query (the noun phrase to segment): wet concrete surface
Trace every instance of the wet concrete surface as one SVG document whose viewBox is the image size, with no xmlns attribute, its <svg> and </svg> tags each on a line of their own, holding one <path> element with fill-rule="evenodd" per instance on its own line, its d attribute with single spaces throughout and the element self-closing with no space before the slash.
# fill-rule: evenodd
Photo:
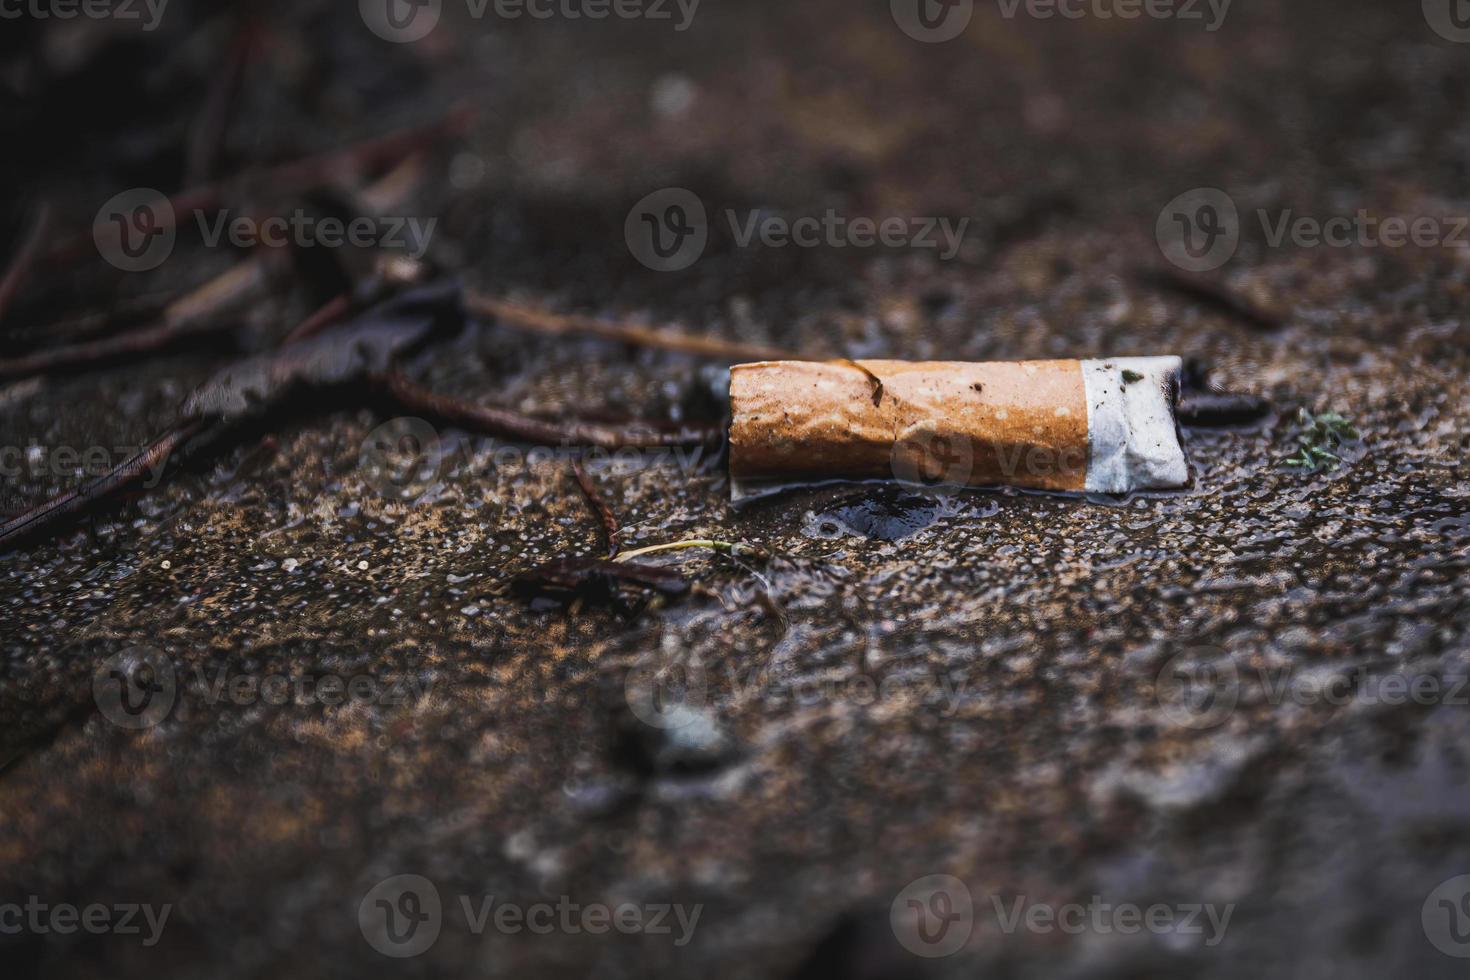
<svg viewBox="0 0 1470 980">
<path fill-rule="evenodd" d="M 1257 215 L 1463 214 L 1470 48 L 1441 40 L 1416 8 L 1312 3 L 1232 9 L 1218 32 L 1185 22 L 1009 19 L 981 4 L 963 37 L 941 45 L 911 41 L 884 9 L 834 4 L 703 6 L 687 32 L 651 23 L 468 23 L 414 47 L 377 43 L 348 10 L 305 18 L 337 63 L 397 82 L 322 94 L 344 139 L 427 117 L 456 97 L 475 101 L 481 118 L 410 205 L 441 220 L 440 254 L 470 285 L 539 304 L 835 356 L 977 359 L 1172 353 L 1205 359 L 1225 387 L 1270 397 L 1274 415 L 1254 428 L 1185 431 L 1193 488 L 1108 502 L 1004 491 L 842 485 L 795 491 L 733 509 L 719 453 L 590 454 L 591 478 L 620 521 L 624 549 L 699 536 L 759 546 L 760 561 L 688 550 L 655 557 L 699 586 L 685 598 L 534 606 L 508 588 L 517 574 L 559 558 L 601 555 L 597 526 L 560 453 L 434 428 L 441 455 L 404 488 L 364 463 L 363 448 L 395 412 L 361 390 L 341 391 L 181 465 L 151 490 L 0 559 L 0 899 L 172 905 L 161 939 L 26 932 L 0 937 L 16 976 L 1136 976 L 1455 977 L 1469 952 L 1430 893 L 1470 867 L 1470 643 L 1466 249 L 1273 246 Z M 540 412 L 671 418 L 707 414 L 718 364 L 591 339 L 551 339 L 480 320 L 413 358 L 408 373 L 436 390 Z M 62 447 L 135 447 L 161 429 L 190 389 L 240 354 L 223 340 L 101 370 L 0 386 L 0 435 L 36 461 Z M 1154 223 L 1172 197 L 1199 186 L 1223 188 L 1240 208 L 1241 246 L 1214 278 L 1283 319 L 1272 332 L 1158 287 L 1139 273 L 1162 263 Z M 971 218 L 961 250 L 737 247 L 723 212 L 822 215 Z M 667 185 L 691 188 L 709 209 L 711 244 L 686 271 L 654 273 L 630 256 L 622 231 L 633 202 Z M 497 903 L 702 907 L 689 942 L 672 933 L 476 928 L 467 910 Z M 404 873 L 429 879 L 443 903 L 439 938 L 415 957 L 384 957 L 358 920 L 378 883 Z M 1226 929 L 1004 928 L 1018 903 L 1231 908 Z M 935 873 L 958 878 L 971 898 L 973 926 L 951 956 L 916 956 L 912 914 L 950 910 L 908 885 Z M 166 715 L 135 731 L 104 707 L 108 664 L 129 670 L 161 656 Z M 1360 430 L 1337 469 L 1290 468 L 1302 409 L 1341 411 Z M 244 310 L 233 347 L 259 351 L 312 309 L 299 292 L 281 288 Z M 77 481 L 41 462 L 4 482 L 7 512 Z M 206 279 L 221 258 L 183 245 L 150 288 Z M 78 216 L 121 185 L 111 173 L 74 178 Z"/>
</svg>

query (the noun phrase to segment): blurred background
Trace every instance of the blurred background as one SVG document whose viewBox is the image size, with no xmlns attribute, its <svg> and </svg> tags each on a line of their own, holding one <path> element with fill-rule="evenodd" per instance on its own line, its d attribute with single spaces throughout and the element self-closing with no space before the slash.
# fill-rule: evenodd
<svg viewBox="0 0 1470 980">
<path fill-rule="evenodd" d="M 599 518 L 560 457 L 418 417 L 360 378 L 299 400 L 40 539 L 0 549 L 0 959 L 18 976 L 756 976 L 825 977 L 1462 976 L 1470 945 L 1466 506 L 1470 21 L 1458 0 L 1412 4 L 1179 0 L 744 0 L 379 0 L 279 3 L 0 1 L 0 515 L 15 515 L 122 462 L 171 424 L 182 399 L 217 372 L 426 282 L 458 285 L 468 316 L 405 360 L 404 371 L 440 395 L 537 415 L 719 425 L 722 371 L 743 352 L 976 360 L 1179 353 L 1217 385 L 1267 406 L 1240 424 L 1184 432 L 1197 480 L 1186 493 L 1091 501 L 1002 492 L 844 486 L 803 489 L 736 511 L 719 453 L 590 458 L 591 481 L 629 548 L 692 537 L 745 542 L 773 557 L 665 556 L 687 592 L 528 600 L 517 576 L 599 552 Z M 391 425 L 415 435 L 411 488 L 367 465 Z M 671 349 L 630 336 L 628 325 L 700 336 L 719 349 Z M 1351 422 L 1312 460 L 1324 413 Z M 1385 677 L 1427 692 L 1385 694 Z"/>
</svg>

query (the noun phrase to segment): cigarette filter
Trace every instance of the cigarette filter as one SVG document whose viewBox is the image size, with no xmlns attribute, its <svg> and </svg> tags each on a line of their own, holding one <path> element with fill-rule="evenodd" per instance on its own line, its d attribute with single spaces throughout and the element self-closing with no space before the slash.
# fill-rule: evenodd
<svg viewBox="0 0 1470 980">
<path fill-rule="evenodd" d="M 913 362 L 890 360 L 810 362 L 772 361 L 736 365 L 731 371 L 730 465 L 733 497 L 749 495 L 758 483 L 792 483 L 839 479 L 888 478 L 922 484 L 1007 485 L 1054 490 L 1111 493 L 1183 486 L 1190 478 L 1174 415 L 1181 363 L 1176 356 L 1008 362 Z"/>
</svg>

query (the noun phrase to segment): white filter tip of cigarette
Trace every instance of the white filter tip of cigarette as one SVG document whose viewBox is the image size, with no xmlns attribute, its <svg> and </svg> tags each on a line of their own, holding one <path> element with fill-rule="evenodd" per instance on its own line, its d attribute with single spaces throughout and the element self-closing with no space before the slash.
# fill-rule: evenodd
<svg viewBox="0 0 1470 980">
<path fill-rule="evenodd" d="M 777 361 L 735 365 L 730 375 L 730 467 L 732 496 L 737 499 L 784 485 L 851 479 L 887 478 L 920 485 L 1008 485 L 1069 492 L 1119 493 L 1186 486 L 1190 477 L 1174 414 L 1182 362 L 1176 356 L 1007 362 L 914 362 L 890 360 L 809 362 Z"/>
<path fill-rule="evenodd" d="M 1178 435 L 1174 406 L 1182 363 L 1178 356 L 1153 356 L 1080 361 L 1087 400 L 1089 455 L 1085 487 L 1090 492 L 1118 494 L 1138 489 L 1179 487 L 1189 482 L 1188 465 Z"/>
</svg>

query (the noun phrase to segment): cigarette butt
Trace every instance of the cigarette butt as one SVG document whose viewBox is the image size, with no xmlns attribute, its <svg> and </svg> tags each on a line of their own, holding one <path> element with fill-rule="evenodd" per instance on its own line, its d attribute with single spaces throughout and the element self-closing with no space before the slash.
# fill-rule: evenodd
<svg viewBox="0 0 1470 980">
<path fill-rule="evenodd" d="M 772 361 L 735 365 L 731 371 L 730 469 L 733 497 L 747 496 L 761 484 L 785 484 L 841 479 L 891 478 L 926 485 L 1007 485 L 1060 491 L 1113 493 L 1184 486 L 1190 479 L 1174 416 L 1181 362 L 1176 356 L 1008 362 L 912 362 L 889 360 L 812 362 Z"/>
</svg>

